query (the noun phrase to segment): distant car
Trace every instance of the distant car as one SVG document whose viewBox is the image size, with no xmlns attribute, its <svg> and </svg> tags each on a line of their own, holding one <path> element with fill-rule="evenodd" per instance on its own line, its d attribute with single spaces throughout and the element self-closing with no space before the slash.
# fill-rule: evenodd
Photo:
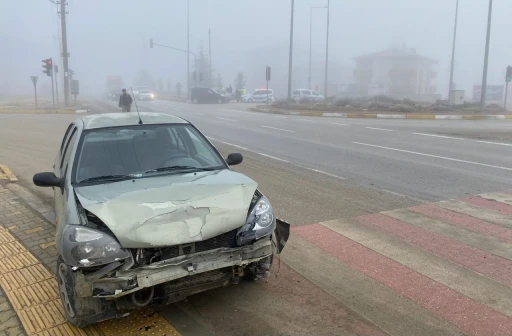
<svg viewBox="0 0 512 336">
<path fill-rule="evenodd" d="M 247 103 L 260 102 L 266 102 L 268 97 L 269 104 L 270 102 L 271 104 L 274 100 L 274 94 L 272 89 L 267 90 L 263 89 L 259 90 L 255 90 L 253 93 L 244 95 L 242 97 L 242 101 Z M 268 95 L 267 97 L 267 93 L 268 91 Z"/>
<path fill-rule="evenodd" d="M 191 89 L 191 100 L 193 104 L 202 103 L 219 103 L 217 104 L 227 103 L 231 100 L 231 96 L 221 94 L 214 90 L 209 88 L 200 88 L 196 87 Z"/>
<path fill-rule="evenodd" d="M 136 95 L 141 91 L 146 90 L 150 90 L 145 86 L 135 86 L 137 87 L 133 88 L 133 94 Z M 129 89 L 128 91 L 130 91 Z"/>
<path fill-rule="evenodd" d="M 33 181 L 39 187 L 53 187 L 56 220 L 57 274 L 58 291 L 62 301 L 62 312 L 70 323 L 80 327 L 112 318 L 125 316 L 130 310 L 161 303 L 172 303 L 206 290 L 238 283 L 242 278 L 257 280 L 268 278 L 274 255 L 282 251 L 289 236 L 290 225 L 277 218 L 269 201 L 257 188 L 257 183 L 243 174 L 233 171 L 231 167 L 241 163 L 244 157 L 238 153 L 232 153 L 224 159 L 206 137 L 187 121 L 177 117 L 161 113 L 133 112 L 90 115 L 77 119 L 69 125 L 57 150 L 53 171 L 34 174 Z"/>
<path fill-rule="evenodd" d="M 310 102 L 323 102 L 325 97 L 312 90 L 306 89 L 297 89 L 292 92 L 292 100 L 299 102 L 303 101 Z"/>
<path fill-rule="evenodd" d="M 136 93 L 136 98 L 139 100 L 143 101 L 144 100 L 149 100 L 153 101 L 154 99 L 154 94 L 149 90 L 139 90 L 137 94 Z"/>
</svg>

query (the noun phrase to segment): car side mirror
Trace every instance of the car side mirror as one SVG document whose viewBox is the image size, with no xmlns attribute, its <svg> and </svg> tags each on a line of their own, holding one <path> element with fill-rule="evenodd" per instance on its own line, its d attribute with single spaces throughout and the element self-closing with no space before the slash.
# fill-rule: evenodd
<svg viewBox="0 0 512 336">
<path fill-rule="evenodd" d="M 243 157 L 242 154 L 238 153 L 231 153 L 233 154 L 229 154 L 226 160 L 226 161 L 230 166 L 239 164 L 243 161 Z"/>
<path fill-rule="evenodd" d="M 33 176 L 33 182 L 36 186 L 43 187 L 58 187 L 62 188 L 63 178 L 59 178 L 52 172 L 41 172 L 43 173 L 38 173 Z"/>
</svg>

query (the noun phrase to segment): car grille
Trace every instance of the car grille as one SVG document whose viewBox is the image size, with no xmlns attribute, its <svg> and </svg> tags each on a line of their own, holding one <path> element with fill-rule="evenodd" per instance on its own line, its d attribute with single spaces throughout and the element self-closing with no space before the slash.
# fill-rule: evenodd
<svg viewBox="0 0 512 336">
<path fill-rule="evenodd" d="M 177 245 L 172 246 L 160 249 L 161 260 L 164 260 L 187 254 L 207 251 L 219 248 L 231 247 L 235 247 L 236 237 L 236 231 L 238 230 L 234 230 L 223 234 L 206 240 L 192 243 Z"/>
</svg>

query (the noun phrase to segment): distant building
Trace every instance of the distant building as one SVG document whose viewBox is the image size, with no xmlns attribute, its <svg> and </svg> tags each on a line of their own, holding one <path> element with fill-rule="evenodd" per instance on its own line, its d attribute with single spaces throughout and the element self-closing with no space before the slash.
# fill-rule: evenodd
<svg viewBox="0 0 512 336">
<path fill-rule="evenodd" d="M 364 96 L 376 94 L 382 94 L 401 99 L 406 98 L 417 100 L 430 101 L 440 99 L 440 95 L 436 94 L 437 73 L 433 68 L 438 62 L 428 57 L 417 54 L 415 49 L 404 48 L 392 48 L 382 51 L 360 56 L 353 58 L 356 64 L 354 72 L 354 79 L 360 93 Z"/>
</svg>

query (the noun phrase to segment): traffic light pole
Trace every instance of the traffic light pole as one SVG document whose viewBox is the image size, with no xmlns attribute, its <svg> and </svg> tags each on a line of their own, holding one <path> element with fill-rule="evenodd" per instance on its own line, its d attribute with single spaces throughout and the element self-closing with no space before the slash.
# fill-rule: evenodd
<svg viewBox="0 0 512 336">
<path fill-rule="evenodd" d="M 55 90 L 57 105 L 59 104 L 58 81 L 57 82 L 58 76 L 58 66 L 56 65 L 54 65 L 53 73 L 54 73 L 55 86 Z"/>
<path fill-rule="evenodd" d="M 55 97 L 54 80 L 53 62 L 54 61 L 51 61 L 51 70 L 50 68 L 51 74 L 52 92 L 52 96 L 53 108 L 55 108 Z M 51 59 L 50 57 L 50 60 L 53 60 Z"/>
</svg>

